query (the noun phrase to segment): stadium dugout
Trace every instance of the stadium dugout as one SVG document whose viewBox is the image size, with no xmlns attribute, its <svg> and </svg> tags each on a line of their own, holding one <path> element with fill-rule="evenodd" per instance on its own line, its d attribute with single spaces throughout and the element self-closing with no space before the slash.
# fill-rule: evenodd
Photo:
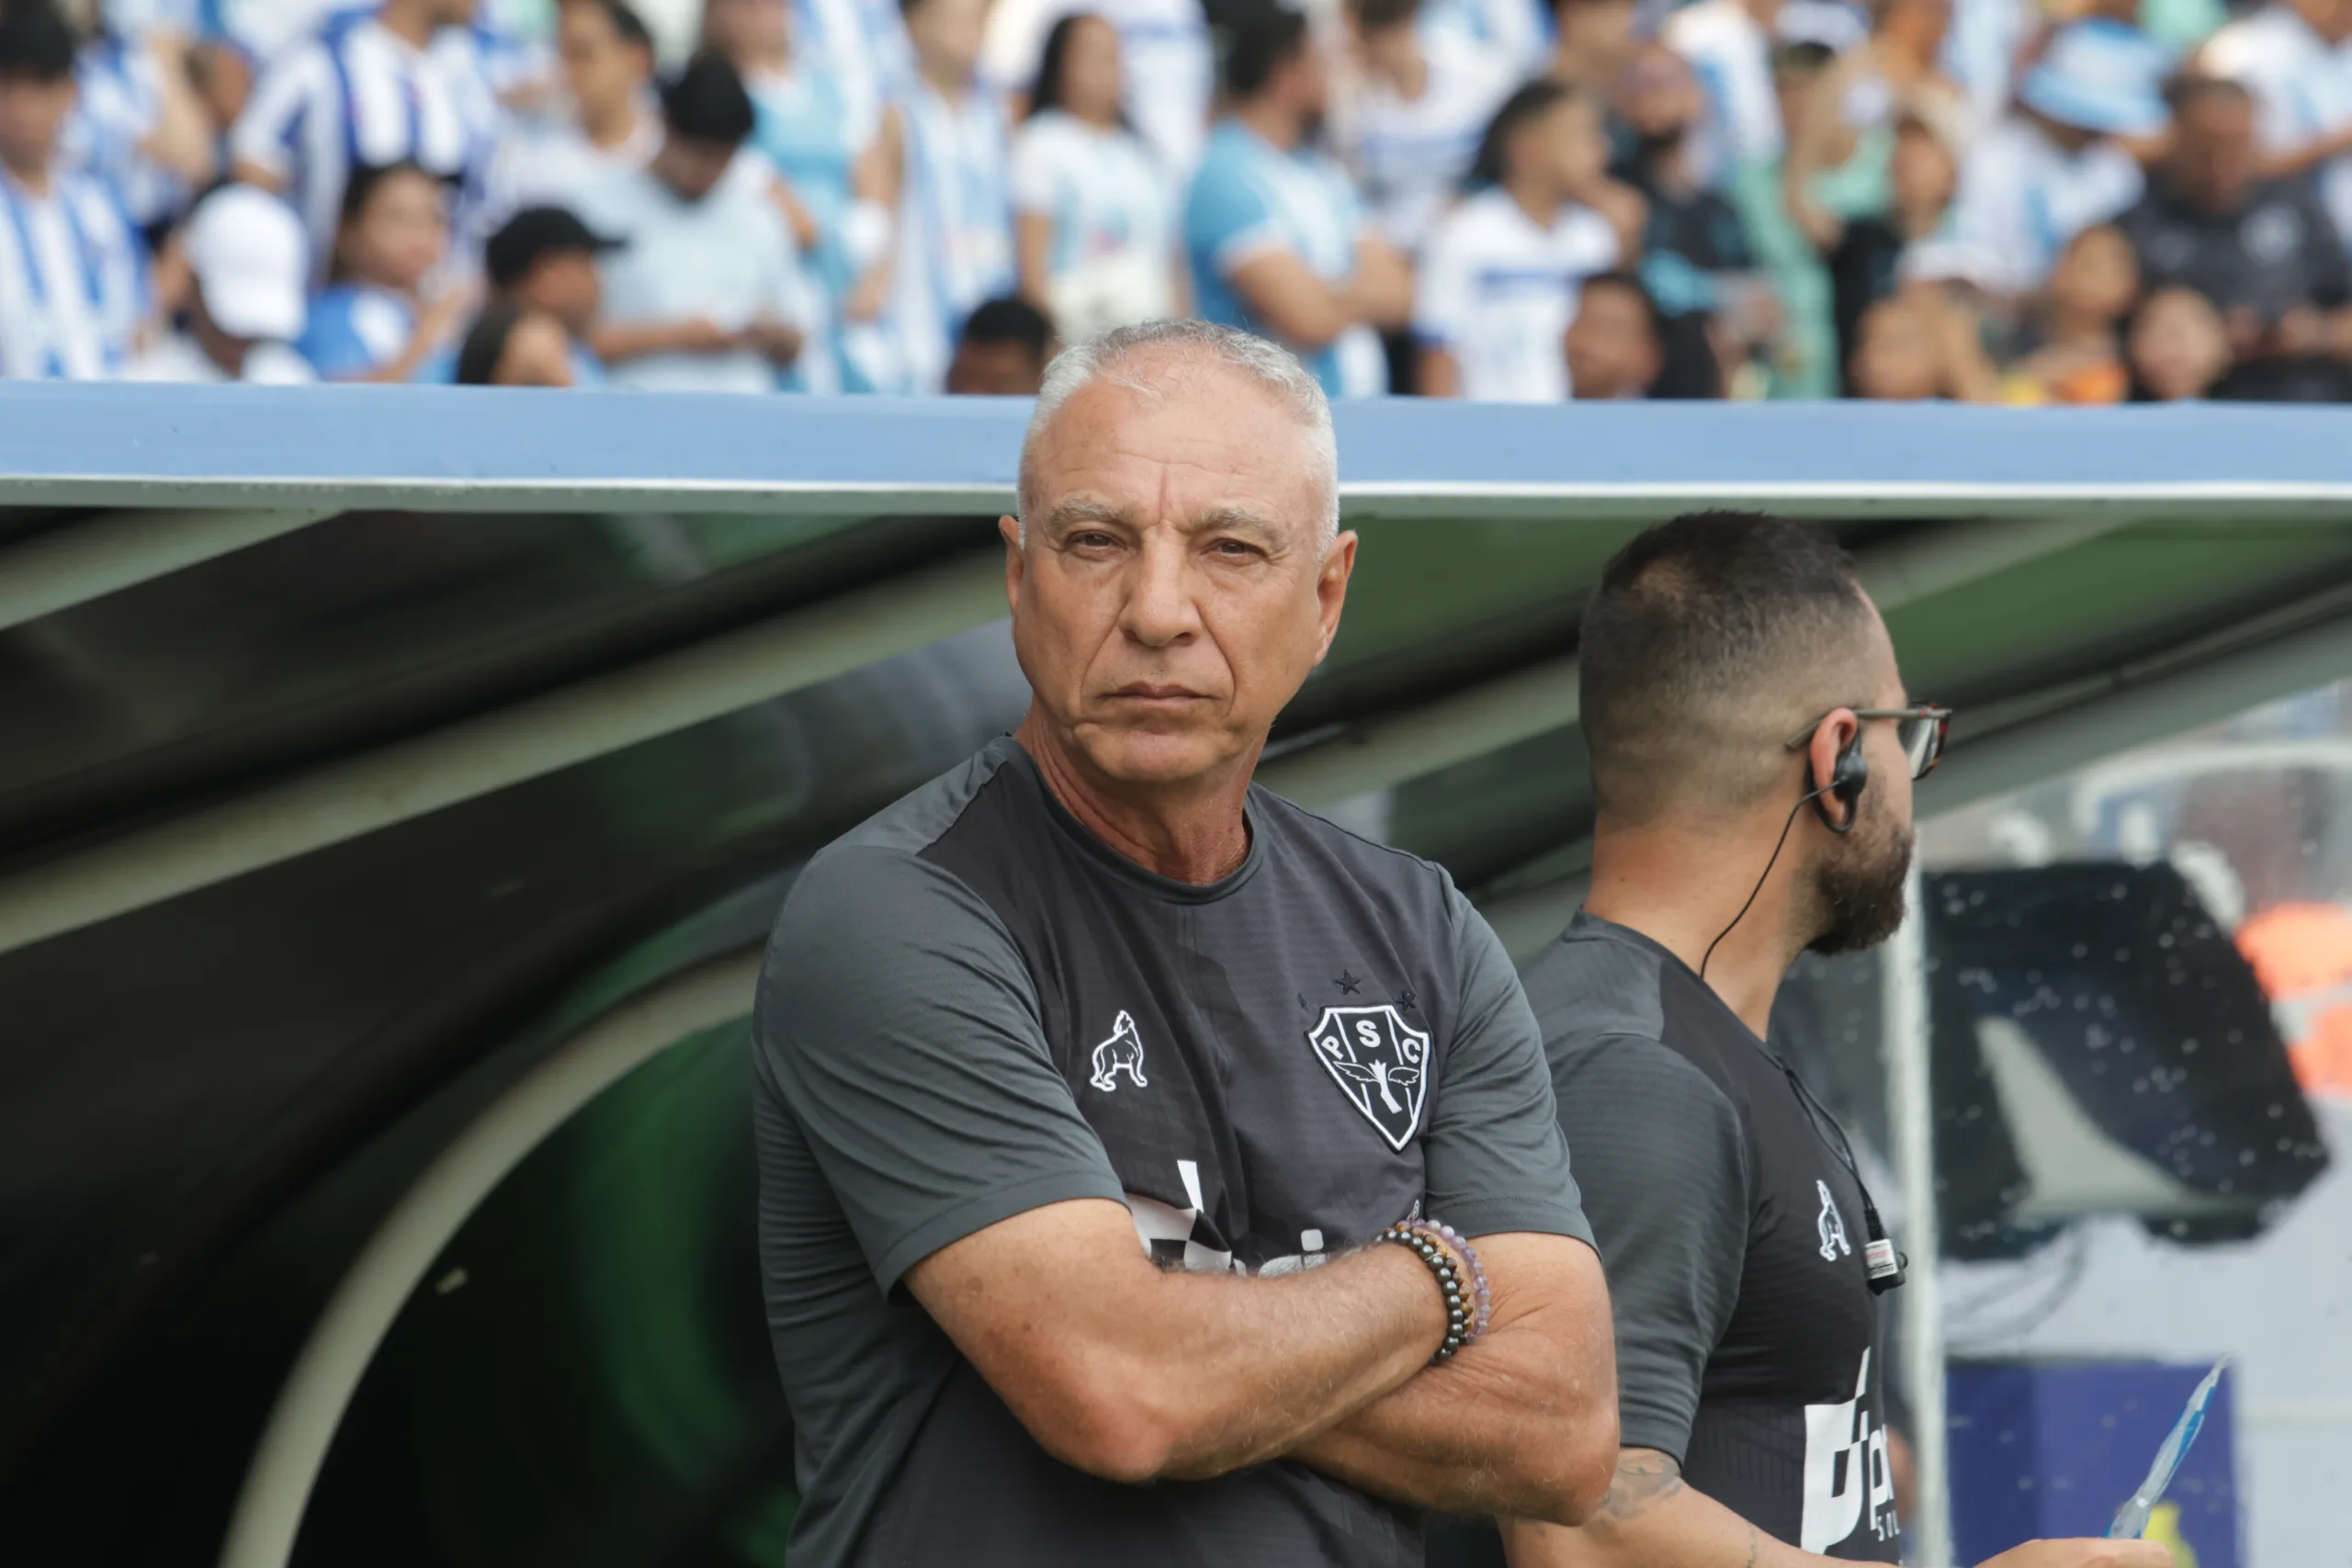
<svg viewBox="0 0 2352 1568">
<path fill-rule="evenodd" d="M 752 1274 L 744 1024 L 759 941 L 799 859 L 1018 717 L 993 518 L 1009 504 L 1024 406 L 989 400 L 804 401 L 360 388 L 317 391 L 0 385 L 0 1540 L 21 1561 L 283 1564 L 775 1562 L 790 1514 L 790 1443 Z M 1261 779 L 1276 790 L 1447 865 L 1521 952 L 1556 931 L 1580 892 L 1589 812 L 1576 709 L 1577 616 L 1599 565 L 1634 528 L 1698 506 L 1755 507 L 1829 519 L 1857 555 L 1918 694 L 1958 707 L 1952 750 L 1920 808 L 1951 811 L 2352 671 L 2352 415 L 2281 407 L 2034 412 L 1885 405 L 1487 407 L 1394 400 L 1338 411 L 1344 513 L 1364 543 L 1338 647 L 1284 718 Z M 1920 1209 L 1930 1168 L 1928 1010 L 1892 980 L 1893 1160 Z"/>
</svg>

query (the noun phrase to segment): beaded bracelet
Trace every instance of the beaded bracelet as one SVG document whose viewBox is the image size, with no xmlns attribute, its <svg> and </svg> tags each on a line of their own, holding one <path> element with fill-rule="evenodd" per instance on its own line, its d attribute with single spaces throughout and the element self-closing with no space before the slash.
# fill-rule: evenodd
<svg viewBox="0 0 2352 1568">
<path fill-rule="evenodd" d="M 1414 1252 L 1432 1272 L 1440 1286 L 1447 1316 L 1446 1334 L 1432 1357 L 1432 1363 L 1446 1361 L 1471 1337 L 1476 1315 L 1475 1302 L 1446 1248 L 1424 1232 L 1429 1228 L 1410 1223 L 1390 1226 L 1374 1238 L 1376 1242 L 1396 1243 Z"/>
<path fill-rule="evenodd" d="M 1488 1330 L 1491 1309 L 1491 1298 L 1488 1280 L 1479 1255 L 1469 1240 L 1449 1224 L 1432 1219 L 1403 1221 L 1405 1226 L 1432 1233 L 1458 1256 L 1470 1273 L 1474 1305 L 1469 1338 L 1475 1340 Z"/>
</svg>

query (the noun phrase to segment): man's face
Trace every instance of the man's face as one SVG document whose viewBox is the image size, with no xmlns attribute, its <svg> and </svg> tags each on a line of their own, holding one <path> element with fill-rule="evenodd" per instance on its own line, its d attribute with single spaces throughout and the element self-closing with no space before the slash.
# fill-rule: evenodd
<svg viewBox="0 0 2352 1568">
<path fill-rule="evenodd" d="M 575 104 L 586 114 L 599 118 L 614 112 L 643 91 L 650 76 L 650 61 L 645 51 L 623 41 L 603 5 L 575 3 L 564 5 L 560 14 L 558 45 L 566 85 Z"/>
<path fill-rule="evenodd" d="M 516 303 L 524 308 L 550 315 L 574 338 L 584 336 L 594 323 L 601 305 L 601 284 L 593 254 L 584 250 L 548 252 L 535 262 L 516 290 Z"/>
<path fill-rule="evenodd" d="M 1633 0 L 1568 0 L 1557 7 L 1556 19 L 1564 53 L 1585 58 L 1608 68 L 1624 58 L 1631 46 L 1637 8 Z"/>
<path fill-rule="evenodd" d="M 953 395 L 1035 396 L 1041 388 L 1045 368 L 1041 357 L 1023 343 L 1008 341 L 992 343 L 960 342 L 946 374 L 946 391 Z"/>
<path fill-rule="evenodd" d="M 1168 389 L 1158 402 L 1101 379 L 1074 393 L 1032 454 L 1032 516 L 1023 546 L 1010 517 L 1002 522 L 1015 648 L 1038 708 L 1080 764 L 1105 781 L 1143 788 L 1183 786 L 1253 762 L 1273 719 L 1327 651 L 1339 622 L 1356 539 L 1343 533 L 1327 552 L 1321 546 L 1322 491 L 1314 453 L 1295 417 L 1270 393 L 1236 372 L 1163 354 L 1123 367 Z"/>
<path fill-rule="evenodd" d="M 1703 112 L 1704 103 L 1695 77 L 1679 55 L 1660 44 L 1641 47 L 1620 77 L 1617 95 L 1618 114 L 1637 138 L 1645 142 L 1667 142 L 1696 122 Z"/>
<path fill-rule="evenodd" d="M 969 77 L 977 66 L 983 41 L 989 0 L 924 0 L 905 17 L 909 37 L 919 57 L 938 73 L 958 80 Z"/>
<path fill-rule="evenodd" d="M 1869 768 L 1868 782 L 1854 807 L 1853 829 L 1844 836 L 1822 835 L 1823 847 L 1808 869 L 1819 923 L 1808 949 L 1824 953 L 1855 952 L 1877 945 L 1892 934 L 1904 919 L 1905 884 L 1914 852 L 1913 781 L 1895 720 L 1864 720 L 1858 743 Z M 1871 694 L 1862 705 L 1893 709 L 1908 702 L 1886 629 L 1872 607 L 1864 665 L 1872 673 Z M 1834 800 L 1826 801 L 1833 814 L 1845 809 Z M 1808 788 L 1821 780 L 1808 776 Z"/>
<path fill-rule="evenodd" d="M 1350 20 L 1359 56 L 1370 72 L 1392 81 L 1404 75 L 1419 45 L 1413 20 L 1409 19 L 1375 26 L 1367 25 L 1359 15 L 1351 11 Z"/>
<path fill-rule="evenodd" d="M 49 81 L 17 73 L 0 74 L 0 160 L 12 165 L 28 168 L 45 167 L 52 157 L 61 128 L 75 102 L 75 85 L 71 74 Z"/>
<path fill-rule="evenodd" d="M 1329 72 L 1320 48 L 1311 35 L 1291 57 L 1277 67 L 1269 86 L 1300 114 L 1311 138 L 1318 131 L 1329 111 Z"/>
<path fill-rule="evenodd" d="M 1925 400 L 1938 396 L 1943 386 L 1941 358 L 1930 328 L 1921 310 L 1901 298 L 1880 301 L 1865 313 L 1851 367 L 1858 393 L 1866 400 L 1900 401 Z"/>
<path fill-rule="evenodd" d="M 2250 100 L 2232 95 L 2210 93 L 2188 104 L 2179 117 L 2172 169 L 2183 194 L 2198 205 L 2214 212 L 2228 212 L 2239 205 L 2254 175 L 2256 162 L 2253 111 Z"/>
<path fill-rule="evenodd" d="M 1640 394 L 1657 376 L 1659 352 L 1646 310 L 1627 288 L 1613 286 L 1587 288 L 1565 339 L 1572 395 L 1578 399 L 1611 399 Z"/>
<path fill-rule="evenodd" d="M 652 172 L 682 199 L 688 202 L 699 202 L 717 187 L 734 160 L 738 150 L 734 146 L 685 140 L 671 135 L 651 164 Z"/>
</svg>

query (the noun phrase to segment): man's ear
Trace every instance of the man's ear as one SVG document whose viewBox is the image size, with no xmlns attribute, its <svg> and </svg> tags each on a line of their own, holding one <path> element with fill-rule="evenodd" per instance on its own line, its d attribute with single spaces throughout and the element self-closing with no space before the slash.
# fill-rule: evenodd
<svg viewBox="0 0 2352 1568">
<path fill-rule="evenodd" d="M 1005 576 L 1008 608 L 1017 609 L 1025 571 L 1025 554 L 1020 520 L 1009 514 L 1000 517 L 999 533 L 1006 547 Z"/>
<path fill-rule="evenodd" d="M 1856 744 L 1861 724 L 1850 707 L 1833 708 L 1815 727 L 1806 750 L 1808 772 L 1804 785 L 1805 793 L 1823 792 L 1817 801 L 1826 817 L 1839 814 L 1827 793 L 1835 776 L 1838 756 L 1847 749 Z M 1849 822 L 1859 806 L 1845 806 L 1842 819 Z"/>
<path fill-rule="evenodd" d="M 1318 665 L 1329 653 L 1338 629 L 1358 544 L 1358 536 L 1351 530 L 1340 533 L 1329 547 L 1317 570 L 1317 592 L 1318 602 L 1319 633 L 1316 661 Z"/>
</svg>

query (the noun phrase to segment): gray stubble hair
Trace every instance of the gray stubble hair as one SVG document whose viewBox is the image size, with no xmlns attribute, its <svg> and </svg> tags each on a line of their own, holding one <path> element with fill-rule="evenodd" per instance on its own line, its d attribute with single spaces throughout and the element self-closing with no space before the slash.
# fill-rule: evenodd
<svg viewBox="0 0 2352 1568">
<path fill-rule="evenodd" d="M 1340 517 L 1336 442 L 1329 400 L 1318 381 L 1290 351 L 1261 336 L 1196 319 L 1169 318 L 1110 329 L 1064 350 L 1049 364 L 1024 434 L 1019 466 L 1018 503 L 1025 543 L 1025 521 L 1038 508 L 1034 484 L 1034 457 L 1042 437 L 1071 396 L 1095 381 L 1110 381 L 1148 402 L 1164 400 L 1170 389 L 1167 379 L 1148 379 L 1125 370 L 1131 361 L 1159 354 L 1176 355 L 1238 373 L 1271 392 L 1297 418 L 1317 467 L 1322 496 L 1318 549 L 1327 552 L 1336 537 Z"/>
</svg>

